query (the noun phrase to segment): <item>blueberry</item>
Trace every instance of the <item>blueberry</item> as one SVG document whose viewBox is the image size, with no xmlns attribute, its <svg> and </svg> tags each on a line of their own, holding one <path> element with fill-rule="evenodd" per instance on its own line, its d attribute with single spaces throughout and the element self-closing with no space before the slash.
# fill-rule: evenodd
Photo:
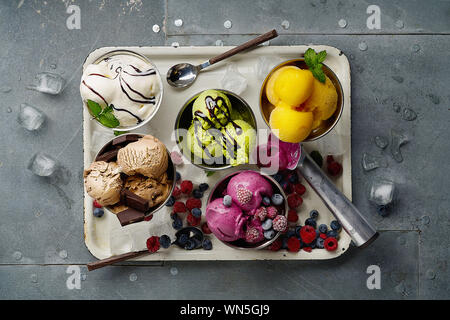
<svg viewBox="0 0 450 320">
<path fill-rule="evenodd" d="M 317 210 L 313 210 L 311 211 L 310 212 L 310 217 L 315 220 L 317 219 L 319 214 Z"/>
<path fill-rule="evenodd" d="M 383 217 L 387 216 L 388 214 L 388 209 L 386 205 L 380 205 L 378 206 L 377 207 L 377 213 L 381 215 Z"/>
<path fill-rule="evenodd" d="M 202 214 L 202 213 L 201 209 L 197 208 L 193 208 L 191 211 L 192 215 L 197 218 L 200 218 Z"/>
<path fill-rule="evenodd" d="M 316 243 L 315 243 L 317 248 L 323 249 L 324 247 L 324 239 L 319 237 L 319 238 L 316 239 Z"/>
<path fill-rule="evenodd" d="M 313 249 L 317 248 L 316 247 L 316 241 L 314 241 L 307 246 L 311 247 Z"/>
<path fill-rule="evenodd" d="M 176 181 L 179 181 L 181 179 L 181 175 L 177 170 L 176 175 Z"/>
<path fill-rule="evenodd" d="M 93 212 L 93 215 L 96 217 L 102 217 L 104 213 L 104 210 L 101 208 L 95 208 Z"/>
<path fill-rule="evenodd" d="M 166 206 L 171 207 L 174 205 L 175 201 L 175 200 L 174 196 L 170 196 L 167 202 L 166 201 Z"/>
<path fill-rule="evenodd" d="M 195 248 L 196 244 L 194 240 L 192 239 L 188 239 L 185 245 L 185 249 L 187 250 L 191 250 Z"/>
<path fill-rule="evenodd" d="M 171 243 L 171 241 L 170 237 L 166 235 L 162 235 L 159 239 L 159 240 L 161 247 L 166 248 L 170 247 Z"/>
<path fill-rule="evenodd" d="M 320 224 L 318 228 L 319 232 L 323 233 L 327 233 L 328 229 L 327 225 L 325 224 Z"/>
<path fill-rule="evenodd" d="M 280 194 L 274 194 L 271 199 L 272 203 L 275 205 L 281 205 L 283 202 L 283 196 Z"/>
<path fill-rule="evenodd" d="M 298 225 L 300 226 L 296 226 L 295 229 L 295 231 L 296 237 L 300 239 L 301 238 L 300 235 L 300 231 L 302 227 L 303 226 Z"/>
<path fill-rule="evenodd" d="M 172 220 L 180 219 L 177 213 L 171 213 L 171 215 L 170 216 Z"/>
<path fill-rule="evenodd" d="M 183 223 L 181 219 L 179 218 L 175 218 L 173 222 L 172 223 L 172 227 L 177 230 L 181 229 L 183 225 Z"/>
<path fill-rule="evenodd" d="M 275 235 L 275 231 L 273 229 L 269 229 L 271 230 L 264 231 L 264 237 L 269 240 L 273 238 Z"/>
<path fill-rule="evenodd" d="M 282 181 L 280 184 L 284 191 L 286 191 L 289 187 L 289 183 L 286 181 Z"/>
<path fill-rule="evenodd" d="M 204 192 L 205 191 L 209 188 L 209 185 L 206 183 L 201 183 L 199 186 L 200 191 Z"/>
<path fill-rule="evenodd" d="M 286 234 L 286 237 L 289 238 L 295 236 L 296 236 L 295 230 L 291 229 L 289 229 Z"/>
<path fill-rule="evenodd" d="M 336 231 L 335 230 L 331 230 L 327 232 L 327 237 L 330 237 L 337 238 L 338 235 Z"/>
<path fill-rule="evenodd" d="M 202 245 L 203 249 L 207 250 L 211 250 L 212 248 L 212 244 L 209 238 L 205 238 L 202 243 Z"/>
<path fill-rule="evenodd" d="M 229 207 L 230 207 L 232 203 L 232 199 L 230 195 L 225 195 L 223 199 L 223 202 L 224 206 Z"/>
<path fill-rule="evenodd" d="M 281 183 L 283 179 L 283 178 L 282 174 L 278 173 L 276 175 L 275 173 L 272 177 L 279 183 Z"/>
<path fill-rule="evenodd" d="M 192 238 L 188 239 L 194 243 L 194 249 L 196 249 L 202 247 L 202 241 L 198 239 L 195 237 L 190 237 Z"/>
<path fill-rule="evenodd" d="M 265 220 L 261 225 L 263 230 L 267 230 L 266 231 L 272 228 L 273 222 L 273 220 L 269 218 Z"/>
<path fill-rule="evenodd" d="M 339 231 L 341 228 L 341 226 L 339 222 L 335 220 L 333 220 L 330 224 L 331 229 L 335 231 Z"/>
<path fill-rule="evenodd" d="M 314 228 L 315 230 L 316 226 L 316 222 L 315 220 L 311 218 L 307 218 L 305 221 L 305 225 L 308 225 Z"/>
<path fill-rule="evenodd" d="M 189 239 L 188 235 L 183 233 L 182 233 L 177 240 L 178 244 L 182 246 L 185 246 L 187 242 Z"/>
<path fill-rule="evenodd" d="M 299 181 L 298 176 L 295 172 L 291 174 L 288 179 L 290 183 L 295 184 L 297 184 Z"/>
<path fill-rule="evenodd" d="M 194 189 L 193 192 L 193 197 L 199 199 L 203 197 L 203 193 L 202 191 L 198 189 Z"/>
<path fill-rule="evenodd" d="M 282 240 L 282 247 L 280 248 L 285 249 L 289 248 L 288 247 L 287 242 L 288 242 L 288 238 L 287 237 L 283 237 Z"/>
<path fill-rule="evenodd" d="M 270 206 L 271 202 L 270 198 L 266 196 L 264 198 L 263 196 L 262 203 L 266 206 Z"/>
</svg>

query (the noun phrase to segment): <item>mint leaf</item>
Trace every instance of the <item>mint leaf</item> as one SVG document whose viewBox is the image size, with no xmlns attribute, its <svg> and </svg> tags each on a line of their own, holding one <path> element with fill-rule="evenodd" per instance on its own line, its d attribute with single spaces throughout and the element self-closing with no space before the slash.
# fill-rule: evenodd
<svg viewBox="0 0 450 320">
<path fill-rule="evenodd" d="M 305 53 L 304 56 L 305 62 L 310 69 L 315 63 L 315 57 L 316 55 L 314 50 L 310 48 L 308 48 Z"/>
<path fill-rule="evenodd" d="M 325 59 L 327 55 L 326 51 L 324 50 L 322 51 L 317 54 L 318 62 L 319 63 L 323 62 Z"/>
<path fill-rule="evenodd" d="M 90 110 L 95 117 L 97 117 L 102 111 L 102 107 L 96 102 L 91 100 L 87 100 L 87 105 Z"/>
<path fill-rule="evenodd" d="M 320 63 L 325 60 L 327 54 L 325 50 L 322 51 L 317 54 L 312 48 L 308 48 L 305 53 L 304 56 L 305 62 L 309 69 L 312 73 L 315 78 L 322 83 L 325 83 L 326 79 L 326 77 L 324 73 L 322 67 L 324 66 Z"/>
<path fill-rule="evenodd" d="M 208 177 L 214 174 L 216 172 L 214 171 L 205 171 L 207 177 Z"/>
<path fill-rule="evenodd" d="M 119 126 L 120 122 L 118 120 L 113 114 L 112 112 L 102 112 L 98 117 L 98 121 L 102 124 L 107 127 L 112 128 Z"/>
<path fill-rule="evenodd" d="M 114 130 L 114 135 L 117 136 L 122 135 L 120 134 L 129 133 L 126 131 L 118 131 Z"/>
<path fill-rule="evenodd" d="M 315 65 L 317 66 L 313 69 L 311 69 L 311 71 L 313 75 L 316 79 L 322 83 L 325 83 L 326 81 L 326 77 L 322 69 L 322 65 L 320 63 L 319 65 Z"/>
</svg>

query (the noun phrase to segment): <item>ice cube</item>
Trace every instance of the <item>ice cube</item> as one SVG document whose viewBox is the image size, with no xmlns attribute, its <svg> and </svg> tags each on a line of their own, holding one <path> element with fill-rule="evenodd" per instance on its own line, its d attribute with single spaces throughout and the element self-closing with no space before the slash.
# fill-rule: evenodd
<svg viewBox="0 0 450 320">
<path fill-rule="evenodd" d="M 387 167 L 387 162 L 384 158 L 380 157 L 374 156 L 368 153 L 363 153 L 362 160 L 362 164 L 363 168 L 365 171 L 369 171 L 375 169 L 379 167 Z"/>
<path fill-rule="evenodd" d="M 55 95 L 59 94 L 62 90 L 64 86 L 65 82 L 64 78 L 57 74 L 47 72 L 43 72 L 36 75 L 35 79 L 35 83 L 26 88 L 29 89 L 44 93 Z"/>
<path fill-rule="evenodd" d="M 412 109 L 406 108 L 405 108 L 402 113 L 402 116 L 403 120 L 410 121 L 412 121 L 416 119 L 417 118 L 417 114 Z"/>
<path fill-rule="evenodd" d="M 388 143 L 389 143 L 387 138 L 383 136 L 376 136 L 374 139 L 376 145 L 381 149 L 383 149 L 387 147 Z"/>
<path fill-rule="evenodd" d="M 401 145 L 402 145 L 408 142 L 408 138 L 406 135 L 399 131 L 394 129 L 391 129 L 391 145 L 390 147 L 391 153 L 394 159 L 399 163 L 403 161 L 403 157 L 400 150 Z"/>
<path fill-rule="evenodd" d="M 220 82 L 222 88 L 233 92 L 239 95 L 240 94 L 245 91 L 248 82 L 246 78 L 239 72 L 237 66 L 233 63 L 229 63 L 223 77 Z"/>
<path fill-rule="evenodd" d="M 58 168 L 58 162 L 52 157 L 44 153 L 39 152 L 32 157 L 29 162 L 27 169 L 39 176 L 46 177 L 50 177 Z"/>
<path fill-rule="evenodd" d="M 385 206 L 390 204 L 394 200 L 395 184 L 391 181 L 386 179 L 380 178 L 375 178 L 372 182 L 369 192 L 369 201 L 379 206 Z"/>
<path fill-rule="evenodd" d="M 262 56 L 257 59 L 255 71 L 256 75 L 259 80 L 264 80 L 273 68 L 277 65 L 283 61 L 280 57 L 272 56 Z"/>
<path fill-rule="evenodd" d="M 36 108 L 25 103 L 20 105 L 20 108 L 17 120 L 20 125 L 27 130 L 32 131 L 37 130 L 41 128 L 46 118 L 45 114 Z"/>
</svg>

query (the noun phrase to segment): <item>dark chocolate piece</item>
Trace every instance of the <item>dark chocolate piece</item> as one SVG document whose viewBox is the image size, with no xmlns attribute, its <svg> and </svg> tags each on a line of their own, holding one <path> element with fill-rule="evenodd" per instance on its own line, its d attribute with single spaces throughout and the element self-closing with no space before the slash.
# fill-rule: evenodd
<svg viewBox="0 0 450 320">
<path fill-rule="evenodd" d="M 119 144 L 134 142 L 139 140 L 140 138 L 139 136 L 135 135 L 125 135 L 115 138 L 112 142 L 112 146 L 121 145 Z"/>
<path fill-rule="evenodd" d="M 121 225 L 122 226 L 141 221 L 143 221 L 145 217 L 144 213 L 141 211 L 136 210 L 132 208 L 129 208 L 125 210 L 118 213 L 117 216 Z"/>
<path fill-rule="evenodd" d="M 96 161 L 102 161 L 109 162 L 114 161 L 117 159 L 118 149 L 114 149 L 116 150 L 111 150 L 97 156 Z"/>
<path fill-rule="evenodd" d="M 126 189 L 122 189 L 121 194 L 121 199 L 125 204 L 127 206 L 143 212 L 146 212 L 149 208 L 149 201 L 130 191 Z"/>
</svg>

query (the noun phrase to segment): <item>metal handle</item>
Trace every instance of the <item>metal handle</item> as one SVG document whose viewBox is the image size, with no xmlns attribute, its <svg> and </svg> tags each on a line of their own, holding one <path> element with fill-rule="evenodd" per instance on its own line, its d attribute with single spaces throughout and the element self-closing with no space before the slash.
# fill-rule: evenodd
<svg viewBox="0 0 450 320">
<path fill-rule="evenodd" d="M 379 234 L 362 215 L 349 199 L 344 195 L 316 164 L 305 150 L 302 147 L 302 152 L 305 156 L 303 161 L 300 161 L 297 168 L 301 174 L 316 192 L 338 221 L 351 237 L 357 247 L 365 247 L 377 238 Z"/>
</svg>

